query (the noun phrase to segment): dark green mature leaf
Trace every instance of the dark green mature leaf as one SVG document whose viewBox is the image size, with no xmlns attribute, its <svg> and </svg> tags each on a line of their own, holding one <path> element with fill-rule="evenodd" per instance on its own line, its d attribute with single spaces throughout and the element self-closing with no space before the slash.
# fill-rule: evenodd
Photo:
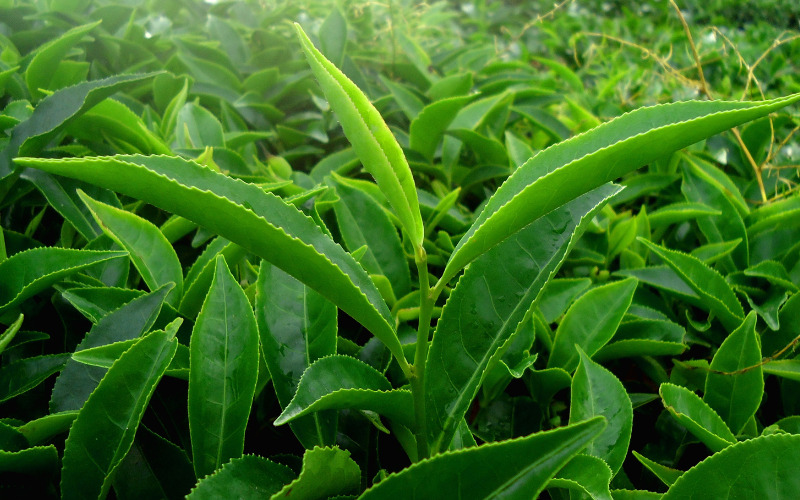
<svg viewBox="0 0 800 500">
<path fill-rule="evenodd" d="M 126 256 L 126 252 L 112 251 L 97 251 L 42 247 L 17 253 L 0 263 L 0 274 L 3 278 L 0 282 L 0 312 L 22 302 L 26 299 L 45 290 L 66 277 L 90 266 L 110 260 Z"/>
<path fill-rule="evenodd" d="M 130 212 L 94 200 L 80 190 L 78 194 L 91 211 L 92 215 L 108 236 L 129 253 L 132 262 L 151 291 L 155 290 L 168 283 L 174 283 L 174 287 L 167 296 L 167 303 L 177 308 L 178 304 L 183 293 L 183 274 L 180 262 L 172 246 L 154 224 Z"/>
<path fill-rule="evenodd" d="M 371 274 L 381 274 L 390 280 L 395 297 L 402 297 L 411 291 L 411 281 L 408 263 L 395 227 L 380 205 L 367 194 L 351 185 L 334 175 L 331 181 L 340 200 L 333 205 L 341 234 L 346 246 L 351 252 L 366 245 L 367 249 L 366 254 L 358 261 Z"/>
<path fill-rule="evenodd" d="M 295 474 L 286 466 L 255 455 L 244 455 L 227 463 L 218 471 L 202 479 L 186 498 L 190 500 L 214 500 L 222 498 L 234 498 L 244 500 L 265 499 L 281 490 L 284 486 L 295 479 Z"/>
<path fill-rule="evenodd" d="M 665 466 L 647 458 L 635 451 L 632 452 L 639 462 L 660 479 L 666 486 L 670 486 L 685 472 Z"/>
<path fill-rule="evenodd" d="M 639 240 L 663 260 L 703 302 L 708 309 L 714 313 L 728 330 L 732 331 L 739 326 L 744 317 L 744 311 L 738 299 L 730 286 L 720 274 L 690 255 L 675 250 L 671 250 L 640 238 Z"/>
<path fill-rule="evenodd" d="M 697 218 L 697 224 L 709 243 L 719 243 L 739 239 L 743 242 L 735 248 L 730 256 L 721 260 L 728 270 L 745 269 L 749 264 L 749 248 L 746 229 L 740 213 L 730 199 L 724 187 L 715 182 L 713 177 L 707 174 L 706 170 L 716 168 L 710 165 L 706 165 L 704 170 L 696 164 L 702 161 L 687 157 L 683 170 L 683 182 L 681 188 L 683 193 L 690 202 L 698 202 L 722 212 L 720 216 L 702 216 Z"/>
<path fill-rule="evenodd" d="M 381 116 L 361 90 L 315 48 L 298 23 L 294 24 L 308 61 L 333 110 L 336 112 L 345 133 L 365 168 L 375 179 L 384 194 L 390 202 L 401 222 L 404 229 L 415 246 L 421 246 L 423 239 L 423 225 L 419 209 L 417 195 L 412 174 L 402 150 Z"/>
<path fill-rule="evenodd" d="M 47 446 L 39 446 L 28 448 L 13 452 L 7 451 L 0 451 L 0 473 L 12 473 L 12 478 L 14 473 L 31 474 L 35 474 L 40 477 L 44 477 L 51 476 L 56 468 L 58 463 L 58 452 L 54 444 Z"/>
<path fill-rule="evenodd" d="M 54 436 L 68 431 L 78 414 L 77 410 L 64 412 L 53 413 L 26 423 L 22 425 L 17 429 L 28 441 L 31 446 L 35 446 L 50 439 Z"/>
<path fill-rule="evenodd" d="M 11 323 L 0 336 L 0 355 L 8 347 L 21 327 L 24 319 L 24 314 L 20 313 L 16 320 Z"/>
<path fill-rule="evenodd" d="M 333 447 L 316 447 L 310 450 L 306 450 L 303 457 L 302 469 L 298 477 L 292 482 L 287 484 L 278 492 L 272 495 L 269 500 L 285 499 L 300 500 L 312 500 L 331 497 L 337 495 L 352 493 L 358 489 L 361 479 L 361 472 L 357 464 L 350 456 L 350 452 Z"/>
<path fill-rule="evenodd" d="M 580 197 L 530 225 L 471 265 L 449 297 L 438 323 L 428 355 L 425 380 L 427 432 L 432 452 L 444 450 L 448 446 L 457 426 L 466 413 L 479 388 L 490 362 L 515 331 L 549 279 L 554 275 L 587 223 L 609 198 L 619 191 L 617 187 L 609 185 L 597 189 Z"/>
<path fill-rule="evenodd" d="M 37 153 L 65 126 L 72 120 L 106 98 L 118 92 L 126 90 L 156 75 L 156 73 L 121 75 L 83 83 L 60 90 L 42 100 L 37 106 L 30 118 L 16 126 L 12 131 L 9 143 L 0 154 L 0 179 L 11 173 L 12 165 L 11 161 L 15 156 L 32 155 Z"/>
<path fill-rule="evenodd" d="M 6 401 L 35 387 L 52 375 L 62 369 L 70 358 L 70 354 L 45 355 L 21 359 L 0 368 L 0 402 Z"/>
<path fill-rule="evenodd" d="M 133 196 L 185 217 L 234 242 L 274 264 L 322 294 L 366 327 L 387 346 L 405 369 L 407 365 L 389 312 L 379 293 L 365 271 L 309 218 L 271 193 L 179 158 L 128 156 L 110 158 L 45 160 L 29 158 L 16 160 L 21 164 L 80 179 Z"/>
<path fill-rule="evenodd" d="M 256 294 L 256 315 L 263 353 L 272 379 L 272 384 L 282 409 L 286 409 L 297 391 L 302 375 L 316 360 L 336 353 L 337 335 L 337 309 L 331 302 L 282 271 L 266 262 L 261 263 Z M 292 430 L 306 449 L 317 445 L 329 445 L 335 443 L 336 415 L 328 413 L 316 413 L 306 419 L 292 422 Z"/>
<path fill-rule="evenodd" d="M 734 434 L 738 434 L 744 427 L 760 406 L 764 389 L 764 380 L 761 365 L 761 349 L 756 327 L 757 315 L 752 310 L 739 327 L 726 338 L 712 359 L 709 372 L 707 376 L 703 400 L 722 417 Z"/>
<path fill-rule="evenodd" d="M 258 331 L 254 314 L 245 293 L 227 268 L 223 257 L 217 256 L 215 276 L 192 333 L 190 345 L 188 404 L 193 463 L 197 476 L 202 477 L 213 472 L 229 460 L 241 456 L 244 448 L 244 437 L 254 395 L 258 371 Z"/>
<path fill-rule="evenodd" d="M 427 106 L 412 120 L 409 133 L 411 149 L 422 153 L 428 160 L 432 161 L 437 148 L 442 139 L 444 132 L 462 108 L 472 100 L 474 96 L 460 96 L 435 101 Z"/>
<path fill-rule="evenodd" d="M 408 468 L 385 479 L 365 492 L 361 498 L 365 500 L 390 498 L 395 499 L 459 499 L 468 496 L 473 499 L 495 498 L 520 499 L 536 498 L 555 474 L 592 439 L 604 430 L 605 424 L 602 416 L 579 423 L 513 440 L 487 444 L 454 452 L 443 453 L 417 463 Z"/>
<path fill-rule="evenodd" d="M 599 364 L 594 362 L 578 347 L 580 362 L 573 378 L 570 399 L 570 424 L 598 416 L 606 416 L 608 425 L 603 432 L 591 441 L 586 450 L 586 454 L 603 459 L 609 466 L 614 476 L 618 473 L 626 457 L 631 436 L 633 416 L 633 409 L 627 392 L 617 377 Z"/>
<path fill-rule="evenodd" d="M 800 100 L 800 93 L 787 97 L 757 103 L 735 102 L 682 102 L 637 109 L 575 137 L 557 144 L 541 152 L 515 171 L 512 175 L 494 194 L 468 232 L 462 237 L 451 256 L 441 278 L 447 282 L 460 270 L 479 255 L 539 217 L 580 194 L 614 179 L 649 162 L 724 130 L 767 114 Z"/>
<path fill-rule="evenodd" d="M 752 439 L 732 445 L 706 459 L 682 475 L 663 496 L 663 500 L 719 499 L 730 500 L 761 498 L 780 500 L 795 499 L 800 488 L 800 477 L 797 473 L 797 465 L 800 460 L 800 435 L 775 434 Z"/>
<path fill-rule="evenodd" d="M 155 322 L 160 312 L 166 296 L 173 285 L 166 285 L 160 289 L 135 299 L 107 315 L 90 329 L 75 351 L 105 345 L 124 340 L 135 339 L 149 330 Z M 50 411 L 55 412 L 81 409 L 88 397 L 97 386 L 106 371 L 101 368 L 88 366 L 70 359 L 54 385 L 50 403 Z"/>
<path fill-rule="evenodd" d="M 137 428 L 156 386 L 174 355 L 177 347 L 177 341 L 162 332 L 155 332 L 143 338 L 127 351 L 108 371 L 79 414 L 72 427 L 65 446 L 61 483 L 61 494 L 64 499 L 104 497 L 111 485 L 112 474 L 132 445 Z"/>
<path fill-rule="evenodd" d="M 695 393 L 684 387 L 664 382 L 660 387 L 659 392 L 662 398 L 664 405 L 671 414 L 696 437 L 705 444 L 713 451 L 719 451 L 736 442 L 736 438 L 720 416 L 699 397 Z"/>
<path fill-rule="evenodd" d="M 184 293 L 180 305 L 180 312 L 187 317 L 191 318 L 197 316 L 213 279 L 215 268 L 215 260 L 217 255 L 222 255 L 231 269 L 247 254 L 246 250 L 239 246 L 219 236 L 207 246 L 186 274 L 184 281 Z"/>
<path fill-rule="evenodd" d="M 611 283 L 590 290 L 574 302 L 558 327 L 547 367 L 561 367 L 570 372 L 578 365 L 579 357 L 575 348 L 576 344 L 591 357 L 612 338 L 631 302 L 638 283 L 636 279 L 629 279 Z"/>
<path fill-rule="evenodd" d="M 413 400 L 409 391 L 400 389 L 392 390 L 391 385 L 383 374 L 358 359 L 340 355 L 335 355 L 322 358 L 313 363 L 303 374 L 293 399 L 275 421 L 275 425 L 281 425 L 301 416 L 320 410 L 349 408 L 372 411 L 392 419 L 403 425 L 411 428 L 414 424 Z"/>
</svg>

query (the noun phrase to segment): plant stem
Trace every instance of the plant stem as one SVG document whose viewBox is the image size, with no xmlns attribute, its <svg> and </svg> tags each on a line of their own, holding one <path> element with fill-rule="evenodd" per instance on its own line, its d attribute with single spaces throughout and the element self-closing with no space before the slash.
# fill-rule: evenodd
<svg viewBox="0 0 800 500">
<path fill-rule="evenodd" d="M 415 435 L 417 444 L 418 458 L 419 460 L 429 457 L 429 450 L 427 442 L 424 381 L 431 319 L 433 308 L 436 298 L 432 293 L 427 266 L 427 256 L 425 250 L 420 246 L 415 249 L 415 261 L 418 270 L 420 289 L 420 304 L 419 319 L 414 361 L 412 369 L 411 386 L 414 404 L 415 416 Z"/>
</svg>

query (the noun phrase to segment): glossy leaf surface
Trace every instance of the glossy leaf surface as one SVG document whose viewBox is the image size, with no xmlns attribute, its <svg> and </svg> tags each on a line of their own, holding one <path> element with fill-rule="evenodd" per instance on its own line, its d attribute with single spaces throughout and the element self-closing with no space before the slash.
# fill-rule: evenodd
<svg viewBox="0 0 800 500">
<path fill-rule="evenodd" d="M 674 418 L 713 451 L 719 451 L 736 442 L 736 438 L 720 416 L 698 396 L 690 390 L 683 387 L 668 383 L 663 383 L 659 389 L 664 405 Z"/>
<path fill-rule="evenodd" d="M 227 463 L 218 471 L 202 479 L 186 498 L 190 500 L 211 500 L 226 497 L 242 499 L 260 499 L 267 498 L 281 490 L 284 485 L 295 479 L 295 474 L 286 466 L 258 456 L 250 455 L 244 455 Z"/>
<path fill-rule="evenodd" d="M 243 451 L 245 431 L 253 400 L 258 370 L 258 332 L 253 311 L 242 289 L 228 269 L 222 257 L 217 257 L 214 280 L 193 329 L 190 344 L 189 383 L 188 404 L 193 463 L 198 478 L 213 472 L 231 459 L 240 457 Z"/>
</svg>

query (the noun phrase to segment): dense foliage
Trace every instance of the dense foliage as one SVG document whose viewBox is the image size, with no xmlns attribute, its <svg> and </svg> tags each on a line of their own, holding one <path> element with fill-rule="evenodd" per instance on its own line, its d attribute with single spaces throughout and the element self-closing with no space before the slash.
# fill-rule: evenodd
<svg viewBox="0 0 800 500">
<path fill-rule="evenodd" d="M 596 499 L 793 498 L 800 489 L 800 359 L 794 359 L 800 335 L 800 115 L 798 7 L 765 0 L 732 8 L 730 2 L 458 2 L 272 1 L 0 0 L 0 495 L 74 498 L 591 498 Z"/>
</svg>

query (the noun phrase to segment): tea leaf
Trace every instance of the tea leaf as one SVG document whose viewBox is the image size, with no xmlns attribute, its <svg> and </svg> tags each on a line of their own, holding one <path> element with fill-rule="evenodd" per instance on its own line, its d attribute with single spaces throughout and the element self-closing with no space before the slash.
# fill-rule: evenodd
<svg viewBox="0 0 800 500">
<path fill-rule="evenodd" d="M 448 446 L 459 423 L 466 414 L 472 401 L 476 395 L 492 359 L 501 355 L 503 347 L 519 325 L 549 279 L 554 275 L 586 225 L 608 199 L 619 190 L 610 184 L 586 194 L 538 220 L 472 264 L 462 277 L 446 303 L 436 328 L 428 355 L 425 380 L 427 431 L 432 452 L 441 451 Z"/>
<path fill-rule="evenodd" d="M 309 63 L 332 108 L 336 112 L 344 131 L 366 170 L 372 175 L 387 198 L 401 221 L 404 229 L 415 246 L 421 246 L 423 239 L 423 226 L 414 181 L 404 153 L 381 116 L 361 90 L 315 48 L 298 23 L 294 25 Z"/>
<path fill-rule="evenodd" d="M 800 93 L 784 98 L 752 103 L 719 101 L 674 103 L 638 109 L 544 150 L 516 170 L 491 198 L 469 230 L 460 240 L 443 271 L 442 280 L 447 282 L 460 270 L 479 255 L 539 217 L 578 195 L 672 152 L 737 125 L 765 115 L 800 100 Z"/>
<path fill-rule="evenodd" d="M 350 452 L 333 447 L 326 448 L 316 447 L 314 449 L 306 450 L 303 457 L 301 472 L 295 480 L 287 484 L 278 492 L 272 495 L 269 500 L 276 500 L 286 498 L 296 500 L 311 500 L 343 494 L 351 493 L 359 487 L 361 479 L 361 472 L 355 461 L 350 458 Z"/>
<path fill-rule="evenodd" d="M 410 392 L 406 390 L 393 390 L 388 380 L 379 372 L 365 363 L 349 356 L 337 355 L 322 358 L 312 363 L 303 374 L 293 399 L 275 421 L 275 425 L 281 425 L 314 411 L 351 408 L 376 412 L 409 427 L 414 426 L 413 403 Z"/>
<path fill-rule="evenodd" d="M 800 487 L 800 477 L 795 473 L 800 455 L 800 436 L 795 435 L 777 434 L 752 439 L 732 445 L 704 460 L 678 478 L 664 495 L 662 500 L 705 498 L 736 499 L 753 498 L 792 499 Z M 734 475 L 730 471 L 737 471 Z"/>
<path fill-rule="evenodd" d="M 72 426 L 65 445 L 61 483 L 62 498 L 103 497 L 108 491 L 112 474 L 132 445 L 139 423 L 157 384 L 175 353 L 178 341 L 161 332 L 155 332 L 143 338 L 127 351 L 108 371 L 88 400 Z"/>
<path fill-rule="evenodd" d="M 453 452 L 447 452 L 419 462 L 404 470 L 388 477 L 364 493 L 361 498 L 365 500 L 390 498 L 397 499 L 415 499 L 438 498 L 443 500 L 463 498 L 464 494 L 474 499 L 503 498 L 536 498 L 555 474 L 592 439 L 604 430 L 605 422 L 601 416 L 580 423 L 508 441 L 486 444 Z"/>
<path fill-rule="evenodd" d="M 720 416 L 698 396 L 690 390 L 683 387 L 668 383 L 662 383 L 659 392 L 667 409 L 676 419 L 694 435 L 714 452 L 720 451 L 731 444 L 736 443 L 736 438 Z"/>
<path fill-rule="evenodd" d="M 711 361 L 710 370 L 707 376 L 703 400 L 720 415 L 734 433 L 738 435 L 759 407 L 764 389 L 764 380 L 760 363 L 762 358 L 759 339 L 756 330 L 756 313 L 751 311 L 739 327 L 729 335 L 721 345 Z"/>
<path fill-rule="evenodd" d="M 609 466 L 614 476 L 618 473 L 626 456 L 631 436 L 633 413 L 631 402 L 626 390 L 617 377 L 599 364 L 594 362 L 578 346 L 577 350 L 580 360 L 578 367 L 573 378 L 570 398 L 570 424 L 598 416 L 607 416 L 608 425 L 603 432 L 592 440 L 587 447 L 585 454 L 603 459 Z"/>
<path fill-rule="evenodd" d="M 286 466 L 258 456 L 250 455 L 244 455 L 227 463 L 218 471 L 202 479 L 195 487 L 187 497 L 188 500 L 212 500 L 220 498 L 254 499 L 263 499 L 280 491 L 284 485 L 295 479 L 295 474 Z"/>
<path fill-rule="evenodd" d="M 337 309 L 331 302 L 282 271 L 263 261 L 259 271 L 256 295 L 256 315 L 263 352 L 277 398 L 282 409 L 287 409 L 296 393 L 303 374 L 316 360 L 336 353 L 337 335 Z M 292 430 L 306 449 L 317 445 L 329 445 L 335 443 L 336 427 L 336 413 L 315 413 L 308 418 L 292 422 Z"/>
<path fill-rule="evenodd" d="M 258 330 L 251 306 L 241 287 L 227 268 L 223 257 L 217 256 L 215 275 L 210 289 L 193 329 L 190 344 L 189 382 L 188 397 L 189 421 L 194 469 L 199 478 L 213 472 L 232 458 L 239 458 L 243 453 L 245 431 L 253 400 L 258 370 Z"/>
<path fill-rule="evenodd" d="M 267 193 L 257 187 L 228 177 L 180 158 L 128 156 L 77 159 L 16 159 L 18 163 L 90 182 L 140 198 L 193 221 L 262 257 L 322 294 L 366 327 L 385 344 L 405 368 L 407 364 L 395 333 L 390 313 L 378 291 L 363 269 L 310 219 L 271 193 Z"/>
<path fill-rule="evenodd" d="M 604 285 L 590 290 L 576 300 L 567 312 L 557 330 L 548 362 L 548 367 L 560 367 L 571 372 L 578 364 L 579 356 L 575 349 L 576 344 L 591 357 L 612 338 L 631 302 L 638 283 L 636 279 L 629 279 Z"/>
</svg>

